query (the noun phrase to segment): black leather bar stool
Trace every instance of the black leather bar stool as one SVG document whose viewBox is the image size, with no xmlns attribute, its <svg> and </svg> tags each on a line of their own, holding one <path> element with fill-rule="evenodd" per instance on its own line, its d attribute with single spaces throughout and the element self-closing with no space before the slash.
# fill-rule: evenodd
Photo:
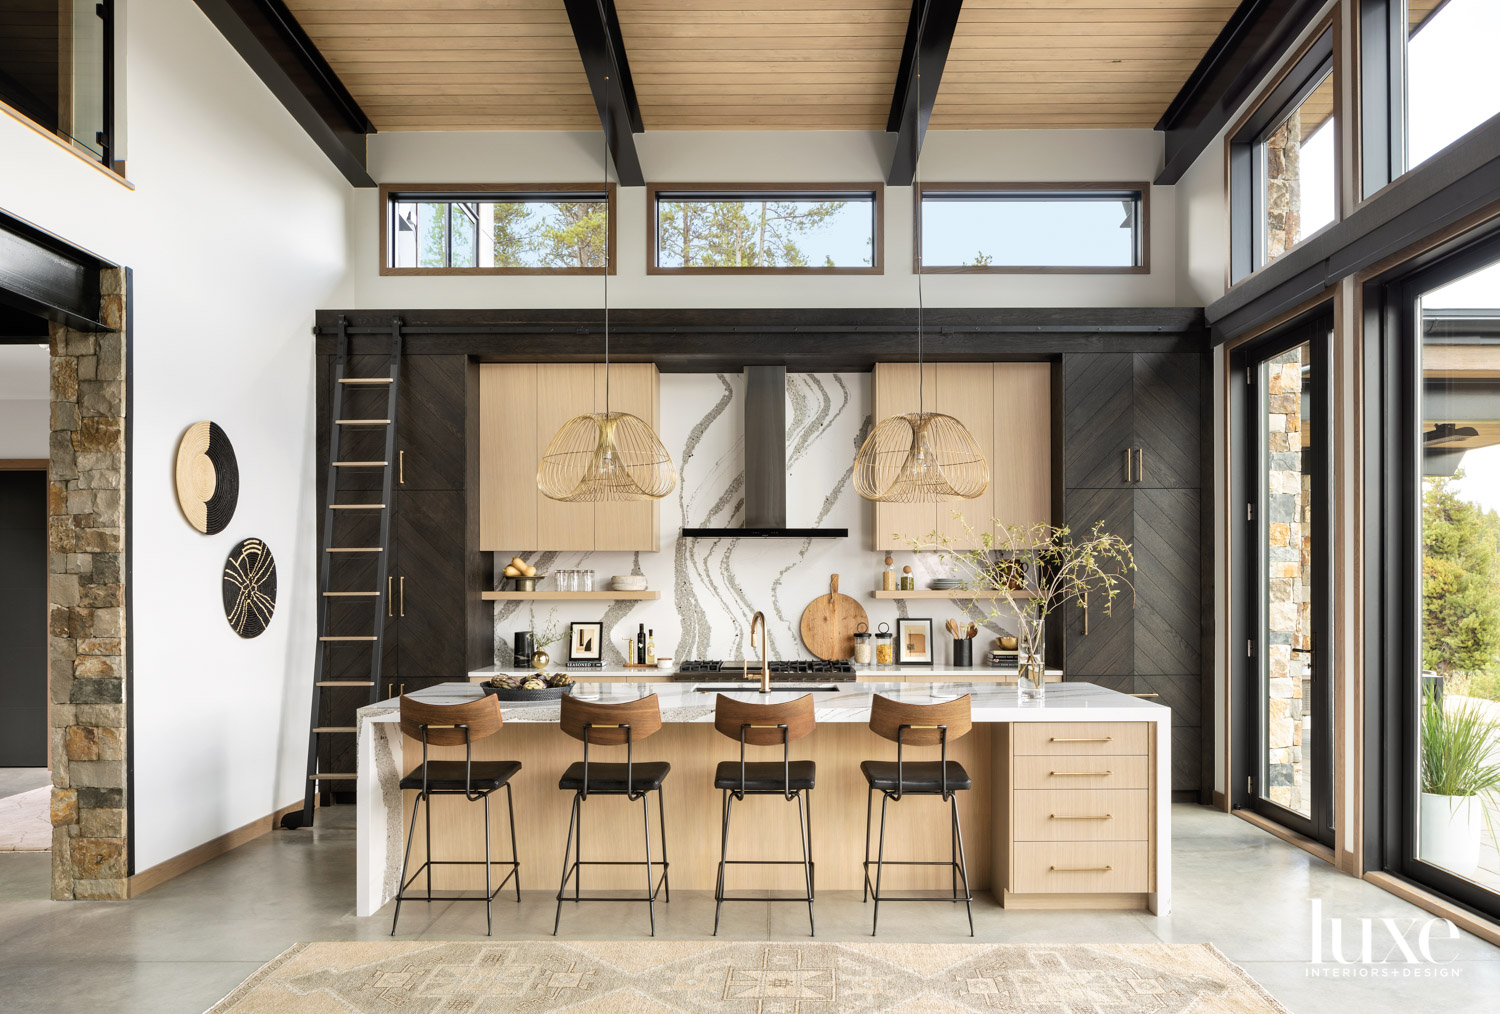
<svg viewBox="0 0 1500 1014">
<path fill-rule="evenodd" d="M 970 696 L 929 705 L 910 704 L 875 695 L 868 727 L 876 734 L 897 744 L 896 762 L 865 760 L 860 766 L 868 784 L 864 871 L 865 902 L 873 895 L 875 902 L 872 936 L 876 934 L 880 901 L 959 901 L 958 879 L 962 878 L 971 936 L 973 935 L 972 896 L 968 881 L 956 792 L 971 789 L 972 780 L 960 763 L 946 759 L 947 744 L 967 734 L 971 728 Z M 884 860 L 884 839 L 887 804 L 909 795 L 940 795 L 951 807 L 950 842 L 953 854 L 949 861 Z M 952 898 L 930 897 L 884 897 L 880 890 L 883 865 L 949 866 L 952 872 Z M 876 880 L 872 892 L 869 874 L 869 844 L 873 791 L 883 792 Z M 940 746 L 941 760 L 911 762 L 903 760 L 905 746 Z"/>
<path fill-rule="evenodd" d="M 811 693 L 786 703 L 764 704 L 741 701 L 721 694 L 716 698 L 715 729 L 740 744 L 740 760 L 720 762 L 716 768 L 714 786 L 722 791 L 722 842 L 716 889 L 715 937 L 718 929 L 721 909 L 724 901 L 804 901 L 808 904 L 810 933 L 815 936 L 812 905 L 814 900 L 810 828 L 810 793 L 815 784 L 815 762 L 808 760 L 790 761 L 788 744 L 811 733 L 816 725 Z M 797 802 L 802 860 L 728 860 L 727 855 L 732 804 L 750 795 L 775 795 Z M 807 894 L 800 896 L 768 898 L 728 897 L 724 892 L 726 866 L 734 864 L 803 866 Z M 783 746 L 782 761 L 749 762 L 746 758 L 746 746 Z"/>
<path fill-rule="evenodd" d="M 654 937 L 654 901 L 658 891 L 665 889 L 665 901 L 670 903 L 662 786 L 671 766 L 665 761 L 634 763 L 633 746 L 661 729 L 660 705 L 655 694 L 634 701 L 616 704 L 585 702 L 566 695 L 561 700 L 561 731 L 584 742 L 583 759 L 567 767 L 559 782 L 559 789 L 574 793 L 553 931 L 556 936 L 567 883 L 571 877 L 574 883 L 573 901 L 647 901 Z M 616 860 L 582 860 L 582 803 L 591 795 L 622 795 L 642 802 L 646 857 L 644 863 Z M 645 865 L 647 892 L 643 898 L 591 897 L 581 896 L 581 865 Z M 658 862 L 651 859 L 648 792 L 657 792 L 663 858 Z M 626 746 L 626 763 L 590 762 L 589 746 L 612 746 Z M 662 867 L 661 879 L 653 886 L 653 865 Z"/>
<path fill-rule="evenodd" d="M 401 696 L 400 727 L 405 736 L 421 740 L 423 747 L 422 763 L 398 783 L 402 790 L 417 790 L 402 866 L 392 930 L 394 936 L 403 900 L 422 900 L 421 896 L 405 894 L 407 887 L 426 871 L 425 901 L 432 902 L 432 866 L 437 865 L 481 865 L 480 860 L 436 860 L 432 858 L 431 796 L 460 795 L 471 802 L 483 801 L 485 832 L 485 895 L 437 899 L 486 901 L 487 933 L 492 931 L 492 900 L 513 879 L 518 904 L 521 899 L 511 780 L 523 767 L 519 761 L 473 761 L 472 744 L 497 732 L 503 724 L 498 699 L 491 696 L 457 705 L 432 705 Z M 512 861 L 498 861 L 512 869 L 491 892 L 490 795 L 502 787 L 506 789 L 512 847 Z M 407 879 L 407 870 L 415 829 L 417 810 L 425 804 L 427 853 L 421 867 Z M 465 745 L 465 760 L 429 760 L 428 746 L 452 746 Z"/>
</svg>

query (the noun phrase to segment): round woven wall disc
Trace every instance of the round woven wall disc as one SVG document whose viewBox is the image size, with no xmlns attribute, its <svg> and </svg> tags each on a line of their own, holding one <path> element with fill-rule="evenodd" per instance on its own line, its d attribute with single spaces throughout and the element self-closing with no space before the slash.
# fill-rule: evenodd
<svg viewBox="0 0 1500 1014">
<path fill-rule="evenodd" d="M 274 614 L 277 590 L 275 560 L 267 545 L 259 539 L 250 538 L 240 542 L 227 558 L 222 578 L 222 595 L 226 619 L 233 630 L 243 638 L 257 637 L 266 630 Z"/>
<path fill-rule="evenodd" d="M 236 456 L 228 437 L 218 425 L 209 421 L 201 421 L 188 428 L 179 445 L 176 463 L 176 486 L 179 503 L 186 519 L 195 529 L 206 534 L 216 534 L 226 528 L 234 515 L 238 496 L 239 479 Z"/>
</svg>

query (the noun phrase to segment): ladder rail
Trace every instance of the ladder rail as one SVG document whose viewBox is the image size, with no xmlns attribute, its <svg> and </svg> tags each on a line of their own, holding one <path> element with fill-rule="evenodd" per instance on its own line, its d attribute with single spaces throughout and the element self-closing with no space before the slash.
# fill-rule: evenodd
<svg viewBox="0 0 1500 1014">
<path fill-rule="evenodd" d="M 289 829 L 313 825 L 320 781 L 351 780 L 352 774 L 319 771 L 320 736 L 330 733 L 347 734 L 351 727 L 326 725 L 322 721 L 323 688 L 367 685 L 363 680 L 331 680 L 327 678 L 327 653 L 334 645 L 369 640 L 372 654 L 369 671 L 370 703 L 376 703 L 382 669 L 385 628 L 383 612 L 387 604 L 386 579 L 388 575 L 393 468 L 391 462 L 395 460 L 396 425 L 403 338 L 401 318 L 392 318 L 388 378 L 349 378 L 350 358 L 348 319 L 339 317 L 332 387 L 328 455 L 319 559 L 318 634 L 315 651 L 303 808 L 283 817 L 282 826 Z M 342 505 L 337 504 L 340 454 L 345 391 L 351 387 L 367 389 L 374 384 L 387 384 L 386 451 L 384 458 L 379 542 L 380 552 L 376 554 L 376 592 L 358 595 L 372 599 L 374 637 L 337 636 L 328 634 L 332 599 L 348 596 L 330 590 L 334 553 L 330 551 L 335 535 L 335 520 Z"/>
</svg>

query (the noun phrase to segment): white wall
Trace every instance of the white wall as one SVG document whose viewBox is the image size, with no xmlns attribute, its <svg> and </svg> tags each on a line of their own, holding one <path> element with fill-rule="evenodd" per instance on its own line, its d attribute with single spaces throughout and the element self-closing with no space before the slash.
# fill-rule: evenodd
<svg viewBox="0 0 1500 1014">
<path fill-rule="evenodd" d="M 644 187 L 619 189 L 617 232 L 618 274 L 610 279 L 610 303 L 616 307 L 915 306 L 916 284 L 912 269 L 912 188 L 885 189 L 885 274 L 856 276 L 647 276 L 646 271 L 647 208 Z M 892 142 L 883 132 L 714 132 L 660 131 L 636 137 L 646 178 L 654 182 L 875 182 L 885 178 Z M 929 131 L 920 167 L 927 182 L 1150 181 L 1162 169 L 1162 136 L 1150 130 L 1091 131 Z M 422 133 L 380 133 L 370 139 L 370 171 L 379 182 L 396 184 L 602 182 L 602 138 L 598 132 Z M 1177 304 L 1175 197 L 1172 188 L 1153 188 L 1151 199 L 1151 274 L 928 275 L 923 284 L 928 306 L 1127 306 Z M 600 306 L 603 297 L 598 277 L 380 277 L 377 192 L 357 192 L 351 226 L 357 306 L 371 308 Z"/>
<path fill-rule="evenodd" d="M 0 459 L 47 459 L 49 452 L 48 445 L 50 421 L 50 403 L 44 400 L 0 400 Z"/>
<path fill-rule="evenodd" d="M 315 620 L 312 315 L 317 307 L 346 304 L 354 298 L 346 278 L 346 209 L 351 189 L 190 0 L 130 3 L 124 37 L 129 103 L 129 172 L 133 193 L 7 117 L 0 118 L 0 206 L 134 271 L 133 534 L 136 866 L 140 871 L 301 798 Z M 235 445 L 242 480 L 238 511 L 226 532 L 207 538 L 188 527 L 176 504 L 172 473 L 176 445 L 185 427 L 202 418 L 220 422 Z M 277 557 L 280 600 L 268 632 L 256 640 L 240 640 L 225 623 L 220 598 L 220 574 L 229 549 L 250 535 L 266 540 Z"/>
</svg>

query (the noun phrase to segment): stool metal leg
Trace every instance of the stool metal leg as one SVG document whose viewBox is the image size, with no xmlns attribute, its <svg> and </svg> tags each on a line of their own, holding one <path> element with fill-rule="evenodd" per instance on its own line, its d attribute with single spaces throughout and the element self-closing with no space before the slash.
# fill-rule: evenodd
<svg viewBox="0 0 1500 1014">
<path fill-rule="evenodd" d="M 959 870 L 963 883 L 965 900 L 971 936 L 974 936 L 974 930 L 972 912 L 972 895 L 967 876 L 967 869 L 960 823 L 957 810 L 957 798 L 956 794 L 950 797 L 952 805 L 954 827 L 958 842 L 958 849 L 960 865 Z"/>
<path fill-rule="evenodd" d="M 879 843 L 877 858 L 877 874 L 875 886 L 875 903 L 872 924 L 872 936 L 876 935 L 878 926 L 878 915 L 880 900 L 880 893 L 883 870 L 883 858 L 884 836 L 886 821 L 886 809 L 891 796 L 887 793 L 883 793 Z"/>
<path fill-rule="evenodd" d="M 557 935 L 560 919 L 561 908 L 567 881 L 575 828 L 579 820 L 580 794 L 575 793 L 570 815 L 570 824 L 565 841 L 565 852 L 561 879 L 557 895 L 554 925 L 554 936 Z"/>
<path fill-rule="evenodd" d="M 867 792 L 867 816 L 865 834 L 865 847 L 863 868 L 864 892 L 863 903 L 869 903 L 869 878 L 868 874 L 870 837 L 872 810 L 873 786 Z"/>
<path fill-rule="evenodd" d="M 950 869 L 951 889 L 952 898 L 956 902 L 958 898 L 957 886 L 958 878 L 957 828 L 956 797 L 953 797 L 955 805 L 952 809 L 950 825 L 951 865 Z"/>
<path fill-rule="evenodd" d="M 487 935 L 492 935 L 492 907 L 493 895 L 491 891 L 491 840 L 489 794 L 487 791 L 483 797 L 484 807 L 485 839 L 485 880 Z"/>
<path fill-rule="evenodd" d="M 813 913 L 813 893 L 810 854 L 809 824 L 804 809 L 804 796 L 809 794 L 798 791 L 797 796 L 799 819 L 799 828 L 803 853 L 803 864 L 808 898 L 807 900 L 809 915 L 810 935 L 815 937 L 815 927 Z"/>
<path fill-rule="evenodd" d="M 718 873 L 715 893 L 716 903 L 715 919 L 713 935 L 716 936 L 719 927 L 721 910 L 725 892 L 725 879 L 729 828 L 730 808 L 733 799 L 732 794 L 725 790 L 723 794 L 723 801 L 721 805 L 721 857 L 718 868 Z"/>
<path fill-rule="evenodd" d="M 432 901 L 432 866 L 433 856 L 431 844 L 431 802 L 430 797 L 426 800 L 426 805 L 424 810 L 426 843 L 426 875 L 427 901 L 429 905 Z"/>
<path fill-rule="evenodd" d="M 652 879 L 650 835 L 649 830 L 649 792 L 644 792 L 640 795 L 643 806 L 643 820 L 645 847 L 645 872 L 647 880 L 647 897 L 651 928 L 651 936 L 655 936 L 654 915 L 654 895 Z"/>
<path fill-rule="evenodd" d="M 664 892 L 664 902 L 670 903 L 669 865 L 667 851 L 664 809 L 664 788 L 658 788 L 657 792 L 658 800 L 658 807 L 661 835 L 661 849 L 663 857 L 663 876 L 661 881 Z"/>
<path fill-rule="evenodd" d="M 414 840 L 415 825 L 417 816 L 417 809 L 420 805 L 422 797 L 420 793 L 414 801 L 413 811 L 404 854 L 400 878 L 396 898 L 396 904 L 391 935 L 395 935 L 398 920 L 405 886 L 410 853 Z"/>
<path fill-rule="evenodd" d="M 519 882 L 519 867 L 517 843 L 515 831 L 513 797 L 510 784 L 507 782 L 506 786 L 509 817 L 510 832 L 512 844 L 512 859 L 513 873 L 515 880 L 515 889 L 518 904 L 521 900 L 521 890 Z"/>
<path fill-rule="evenodd" d="M 581 895 L 581 868 L 583 864 L 581 856 L 582 848 L 582 830 L 581 797 L 578 806 L 578 817 L 574 840 L 575 862 L 573 874 L 575 887 L 575 904 L 579 902 Z"/>
</svg>

